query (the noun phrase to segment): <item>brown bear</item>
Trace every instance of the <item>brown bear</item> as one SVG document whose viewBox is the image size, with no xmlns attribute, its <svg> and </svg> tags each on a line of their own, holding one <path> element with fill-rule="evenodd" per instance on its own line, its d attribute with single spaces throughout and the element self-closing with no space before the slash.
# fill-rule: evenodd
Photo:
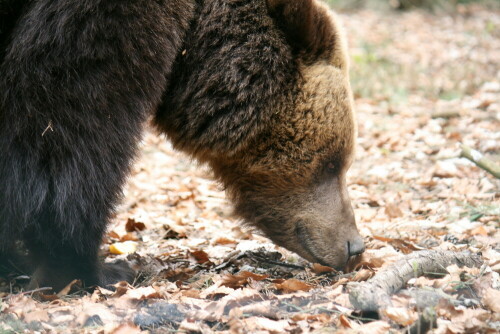
<svg viewBox="0 0 500 334">
<path fill-rule="evenodd" d="M 74 278 L 82 278 L 87 285 L 106 284 L 131 277 L 132 273 L 123 264 L 103 265 L 98 261 L 99 245 L 126 178 L 146 121 L 152 116 L 154 124 L 171 139 L 175 147 L 208 164 L 233 201 L 236 213 L 261 230 L 272 240 L 311 261 L 341 269 L 350 257 L 364 251 L 364 244 L 357 231 L 344 176 L 352 161 L 356 132 L 349 81 L 345 40 L 336 16 L 322 3 L 312 0 L 24 0 L 16 9 L 16 19 L 8 22 L 0 33 L 0 42 L 3 46 L 0 71 L 0 250 L 5 260 L 21 239 L 36 267 L 31 282 L 58 289 Z M 12 0 L 5 0 L 0 3 L 0 14 L 6 7 Z"/>
</svg>

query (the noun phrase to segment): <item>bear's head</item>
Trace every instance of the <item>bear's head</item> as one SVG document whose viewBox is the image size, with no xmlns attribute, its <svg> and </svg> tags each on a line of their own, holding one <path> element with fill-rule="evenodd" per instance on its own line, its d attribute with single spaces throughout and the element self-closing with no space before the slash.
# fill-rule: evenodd
<svg viewBox="0 0 500 334">
<path fill-rule="evenodd" d="M 277 244 L 295 252 L 309 260 L 342 269 L 350 257 L 364 252 L 364 244 L 357 230 L 347 190 L 346 173 L 353 160 L 356 131 L 349 77 L 345 42 L 336 17 L 326 6 L 315 0 L 220 0 L 205 2 L 198 10 L 182 51 L 176 61 L 164 103 L 157 116 L 156 123 L 162 131 L 166 132 L 176 147 L 189 153 L 211 166 L 216 177 L 222 182 L 235 205 L 236 213 L 250 224 L 257 227 Z"/>
</svg>

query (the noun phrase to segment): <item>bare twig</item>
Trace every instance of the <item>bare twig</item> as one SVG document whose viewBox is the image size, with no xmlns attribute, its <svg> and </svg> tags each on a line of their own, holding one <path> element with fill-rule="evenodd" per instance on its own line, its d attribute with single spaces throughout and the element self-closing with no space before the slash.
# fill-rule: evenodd
<svg viewBox="0 0 500 334">
<path fill-rule="evenodd" d="M 455 111 L 444 111 L 442 112 L 437 112 L 431 115 L 431 116 L 433 119 L 442 118 L 447 119 L 459 117 L 461 116 L 459 112 Z"/>
<path fill-rule="evenodd" d="M 480 152 L 469 147 L 465 145 L 461 145 L 462 150 L 460 156 L 466 158 L 475 164 L 482 169 L 488 172 L 497 178 L 500 178 L 500 166 L 491 160 L 487 158 Z"/>
<path fill-rule="evenodd" d="M 402 289 L 411 278 L 422 276 L 431 273 L 446 273 L 446 267 L 455 264 L 459 266 L 474 267 L 480 267 L 482 261 L 478 255 L 472 254 L 465 252 L 459 253 L 448 251 L 421 251 L 410 254 L 383 270 L 377 273 L 373 278 L 366 282 L 360 283 L 350 283 L 348 287 L 350 291 L 350 301 L 355 308 L 364 311 L 378 311 L 391 305 L 391 295 Z"/>
<path fill-rule="evenodd" d="M 28 295 L 37 293 L 47 291 L 51 291 L 53 290 L 52 287 L 42 287 L 40 288 L 34 289 L 22 292 L 17 295 Z"/>
<path fill-rule="evenodd" d="M 297 265 L 285 262 L 273 260 L 267 258 L 258 254 L 254 253 L 249 253 L 251 254 L 248 254 L 250 258 L 257 261 L 258 262 L 284 267 L 293 269 L 304 270 L 306 266 Z"/>
</svg>

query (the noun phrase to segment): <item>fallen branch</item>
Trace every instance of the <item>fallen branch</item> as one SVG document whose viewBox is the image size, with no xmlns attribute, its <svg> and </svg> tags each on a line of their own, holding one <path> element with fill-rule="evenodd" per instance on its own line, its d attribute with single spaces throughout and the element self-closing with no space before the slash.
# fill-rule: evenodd
<svg viewBox="0 0 500 334">
<path fill-rule="evenodd" d="M 381 309 L 391 306 L 391 295 L 403 288 L 410 279 L 428 274 L 447 274 L 446 267 L 455 264 L 460 267 L 464 266 L 469 267 L 481 267 L 482 261 L 479 256 L 465 252 L 460 253 L 449 251 L 419 251 L 408 255 L 390 266 L 380 271 L 372 278 L 366 282 L 360 283 L 353 282 L 348 285 L 351 304 L 357 309 L 363 311 L 377 312 Z"/>
<path fill-rule="evenodd" d="M 487 158 L 480 152 L 469 147 L 465 145 L 461 145 L 462 150 L 460 156 L 466 158 L 475 164 L 482 169 L 488 172 L 497 178 L 500 178 L 500 166 L 491 160 Z"/>
</svg>

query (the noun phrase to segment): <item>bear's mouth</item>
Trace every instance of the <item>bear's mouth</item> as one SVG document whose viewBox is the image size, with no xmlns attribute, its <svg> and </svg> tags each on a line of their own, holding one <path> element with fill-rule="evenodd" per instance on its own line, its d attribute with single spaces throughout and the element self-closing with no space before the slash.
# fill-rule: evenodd
<svg viewBox="0 0 500 334">
<path fill-rule="evenodd" d="M 311 237 L 306 227 L 305 229 L 303 222 L 297 222 L 296 225 L 295 230 L 295 234 L 297 237 L 302 247 L 308 254 L 309 259 L 307 260 L 311 260 L 311 259 L 315 262 L 325 266 L 331 266 L 331 265 L 327 263 L 318 256 L 316 254 L 313 250 L 310 244 L 311 244 Z"/>
</svg>

